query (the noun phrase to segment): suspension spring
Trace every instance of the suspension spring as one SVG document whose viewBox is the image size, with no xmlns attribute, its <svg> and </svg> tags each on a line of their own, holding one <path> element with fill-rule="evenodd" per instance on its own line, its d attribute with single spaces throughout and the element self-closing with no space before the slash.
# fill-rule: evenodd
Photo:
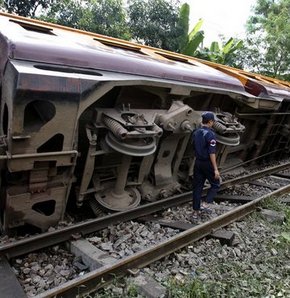
<svg viewBox="0 0 290 298">
<path fill-rule="evenodd" d="M 127 129 L 124 128 L 120 123 L 113 119 L 109 117 L 105 116 L 103 116 L 103 121 L 104 123 L 110 130 L 115 136 L 121 139 L 125 139 L 128 133 Z"/>
<path fill-rule="evenodd" d="M 219 133 L 223 134 L 224 133 L 225 133 L 227 129 L 225 125 L 221 124 L 221 123 L 216 121 L 215 123 L 214 121 L 213 128 L 213 129 Z"/>
</svg>

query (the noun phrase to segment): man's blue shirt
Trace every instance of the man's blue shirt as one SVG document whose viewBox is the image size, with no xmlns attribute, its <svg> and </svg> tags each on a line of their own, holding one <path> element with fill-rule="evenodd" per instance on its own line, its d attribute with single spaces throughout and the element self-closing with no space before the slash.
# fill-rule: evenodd
<svg viewBox="0 0 290 298">
<path fill-rule="evenodd" d="M 203 126 L 194 131 L 193 134 L 193 143 L 195 151 L 196 159 L 201 160 L 208 160 L 210 159 L 209 155 L 211 154 L 215 154 L 216 152 L 216 139 L 215 134 L 211 128 L 204 126 Z"/>
</svg>

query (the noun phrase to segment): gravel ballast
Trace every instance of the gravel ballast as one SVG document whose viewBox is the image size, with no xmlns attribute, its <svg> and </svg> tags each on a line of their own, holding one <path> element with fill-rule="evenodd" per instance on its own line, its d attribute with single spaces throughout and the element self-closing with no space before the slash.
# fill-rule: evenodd
<svg viewBox="0 0 290 298">
<path fill-rule="evenodd" d="M 205 298 L 210 297 L 290 297 L 290 239 L 290 222 L 290 208 L 284 205 L 278 204 L 275 200 L 266 207 L 280 211 L 283 209 L 287 219 L 283 224 L 270 222 L 263 218 L 259 212 L 254 213 L 243 220 L 229 225 L 226 230 L 234 232 L 237 244 L 233 246 L 221 245 L 218 239 L 203 239 L 172 255 L 141 270 L 167 288 L 167 297 L 201 297 Z M 116 283 L 99 292 L 93 297 L 142 297 L 135 288 L 133 279 L 129 278 L 122 280 L 121 286 Z"/>
</svg>

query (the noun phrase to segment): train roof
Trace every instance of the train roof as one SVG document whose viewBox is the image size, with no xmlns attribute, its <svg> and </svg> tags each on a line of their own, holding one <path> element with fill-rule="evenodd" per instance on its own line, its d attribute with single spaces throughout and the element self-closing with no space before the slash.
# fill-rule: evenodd
<svg viewBox="0 0 290 298">
<path fill-rule="evenodd" d="M 36 63 L 57 65 L 82 68 L 97 71 L 108 71 L 118 73 L 156 78 L 205 87 L 210 90 L 218 89 L 225 90 L 251 98 L 255 97 L 278 101 L 285 99 L 290 99 L 290 83 L 211 62 L 167 51 L 122 40 L 84 31 L 4 13 L 0 13 L 0 48 L 1 52 L 0 63 L 0 77 L 8 60 L 30 61 Z"/>
</svg>

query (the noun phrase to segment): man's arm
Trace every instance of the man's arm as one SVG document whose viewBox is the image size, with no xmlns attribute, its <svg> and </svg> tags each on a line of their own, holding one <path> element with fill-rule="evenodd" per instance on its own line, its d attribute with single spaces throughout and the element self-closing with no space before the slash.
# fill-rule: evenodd
<svg viewBox="0 0 290 298">
<path fill-rule="evenodd" d="M 216 155 L 215 153 L 211 153 L 210 155 L 209 153 L 210 159 L 210 160 L 214 169 L 215 179 L 218 179 L 220 177 L 220 173 L 219 173 L 216 161 Z"/>
</svg>

